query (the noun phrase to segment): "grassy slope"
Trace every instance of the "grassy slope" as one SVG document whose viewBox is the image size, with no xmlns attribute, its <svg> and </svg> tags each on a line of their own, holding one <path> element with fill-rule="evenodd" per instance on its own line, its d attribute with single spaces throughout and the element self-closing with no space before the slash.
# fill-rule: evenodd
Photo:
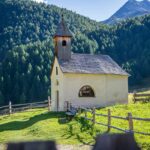
<svg viewBox="0 0 150 150">
<path fill-rule="evenodd" d="M 138 117 L 145 118 L 149 118 L 150 114 L 150 104 L 142 104 L 139 103 L 135 104 L 123 105 L 119 105 L 112 107 L 110 107 L 112 114 L 112 115 L 117 116 L 123 116 L 123 117 L 127 116 L 128 112 L 132 112 L 132 115 Z M 137 131 L 145 132 L 150 133 L 150 122 L 138 121 L 134 121 L 134 130 Z M 150 148 L 150 137 L 148 136 L 141 135 L 137 134 L 135 134 L 135 137 L 137 141 L 143 148 L 144 149 L 148 149 L 149 146 Z M 112 125 L 125 129 L 129 129 L 128 126 L 128 122 L 126 121 L 116 119 L 112 119 Z M 101 132 L 106 131 L 107 128 L 104 127 L 102 128 L 98 126 L 95 127 Z M 98 117 L 97 120 L 100 121 L 107 123 L 107 119 L 104 119 L 104 117 Z M 106 114 L 108 108 L 97 111 L 100 113 L 102 113 Z M 117 132 L 119 132 L 113 129 L 112 128 L 111 133 Z"/>
<path fill-rule="evenodd" d="M 55 140 L 60 144 L 77 144 L 86 143 L 93 144 L 94 140 L 93 137 L 95 137 L 96 133 L 103 133 L 108 129 L 105 127 L 101 127 L 103 126 L 96 125 L 94 130 L 94 134 L 92 134 L 91 130 L 87 130 L 83 128 L 81 123 L 74 120 L 74 121 L 67 123 L 60 123 L 58 119 L 64 117 L 64 113 L 44 113 L 48 111 L 47 110 L 40 109 L 31 112 L 27 112 L 17 113 L 10 116 L 1 116 L 0 119 L 0 143 L 4 143 L 10 141 L 21 141 L 44 140 Z M 109 107 L 112 111 L 112 115 L 122 116 L 126 116 L 128 112 L 132 112 L 133 116 L 141 117 L 145 118 L 149 118 L 150 114 L 150 104 L 142 104 L 138 103 L 136 104 L 122 105 L 118 105 L 111 107 Z M 149 132 L 150 134 L 150 123 L 141 121 L 134 121 L 134 129 L 138 131 Z M 144 149 L 148 149 L 150 146 L 150 138 L 147 136 L 140 135 L 136 135 L 135 137 L 138 142 L 143 148 Z M 112 121 L 112 125 L 114 125 L 121 128 L 128 129 L 128 122 L 126 121 L 122 121 L 114 119 Z M 103 117 L 98 117 L 97 116 L 96 121 L 100 122 L 107 123 L 107 119 Z M 101 110 L 97 110 L 97 113 L 102 113 L 106 114 L 107 112 L 108 107 Z M 111 133 L 117 133 L 119 132 L 115 130 L 111 130 Z M 90 118 L 90 113 L 89 116 Z"/>
<path fill-rule="evenodd" d="M 75 144 L 79 142 L 75 139 L 73 138 L 65 139 L 68 137 L 67 133 L 68 123 L 65 124 L 59 123 L 58 118 L 62 117 L 65 115 L 62 113 L 47 113 L 46 114 L 47 110 L 39 109 L 38 110 L 30 112 L 27 112 L 17 113 L 10 116 L 1 116 L 0 119 L 0 143 L 4 143 L 10 141 L 23 141 L 42 140 L 53 140 L 53 139 L 57 140 L 58 143 L 67 144 L 71 143 Z"/>
<path fill-rule="evenodd" d="M 149 118 L 150 114 L 150 104 L 146 103 L 148 104 L 137 103 L 137 104 L 122 105 L 118 105 L 101 109 L 96 111 L 96 113 L 108 114 L 107 113 L 108 108 L 112 109 L 111 110 L 112 115 L 117 116 L 127 117 L 128 112 L 132 112 L 132 115 L 138 117 L 145 118 Z M 72 130 L 74 135 L 75 135 L 81 138 L 80 139 L 86 143 L 87 142 L 92 142 L 93 140 L 93 136 L 94 138 L 97 133 L 102 134 L 107 131 L 107 127 L 104 127 L 99 125 L 95 125 L 94 132 L 94 134 L 92 134 L 91 130 L 85 130 L 84 134 L 78 132 L 79 129 L 75 123 L 72 123 L 73 128 Z M 150 137 L 142 135 L 136 134 L 135 135 L 136 140 L 141 147 L 145 150 L 146 150 L 150 149 Z M 145 132 L 150 133 L 150 122 L 138 121 L 134 121 L 134 130 L 137 131 Z M 129 122 L 116 119 L 112 119 L 112 125 L 124 129 L 128 130 L 128 123 Z M 103 117 L 96 117 L 96 121 L 99 122 L 101 122 L 107 124 L 107 118 Z M 118 131 L 112 128 L 110 133 L 122 133 Z M 88 118 L 91 118 L 91 114 L 88 113 Z M 78 128 L 78 130 L 75 130 L 75 128 Z M 88 141 L 87 138 L 87 134 L 88 136 Z M 90 124 L 92 123 L 87 123 Z M 86 132 L 86 136 L 85 134 Z M 84 130 L 84 127 L 83 128 Z"/>
</svg>

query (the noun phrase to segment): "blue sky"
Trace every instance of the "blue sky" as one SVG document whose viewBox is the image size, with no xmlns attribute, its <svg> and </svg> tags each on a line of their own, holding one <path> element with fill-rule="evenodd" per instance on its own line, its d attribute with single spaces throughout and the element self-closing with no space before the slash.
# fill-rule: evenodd
<svg viewBox="0 0 150 150">
<path fill-rule="evenodd" d="M 108 18 L 122 6 L 128 0 L 49 0 L 50 5 L 51 4 L 54 4 L 61 7 L 66 8 L 70 10 L 72 10 L 78 13 L 88 17 L 95 20 L 100 21 L 104 20 Z"/>
<path fill-rule="evenodd" d="M 47 1 L 51 4 L 57 5 L 57 6 L 69 9 L 70 10 L 74 11 L 82 15 L 86 16 L 90 18 L 98 21 L 102 21 L 109 18 L 112 14 L 113 14 L 124 4 L 129 0 L 34 0 L 37 1 Z"/>
</svg>

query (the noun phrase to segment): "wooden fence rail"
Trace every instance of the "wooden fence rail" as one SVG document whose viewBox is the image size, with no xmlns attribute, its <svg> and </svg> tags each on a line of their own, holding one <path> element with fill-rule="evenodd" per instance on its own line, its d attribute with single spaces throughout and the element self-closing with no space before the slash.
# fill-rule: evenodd
<svg viewBox="0 0 150 150">
<path fill-rule="evenodd" d="M 48 111 L 52 110 L 51 109 L 51 101 L 50 97 L 47 98 L 49 99 L 44 101 L 38 102 L 29 103 L 21 104 L 13 104 L 13 106 L 10 100 L 9 105 L 4 106 L 0 107 L 0 115 L 13 114 L 11 113 L 19 112 L 30 109 L 41 108 L 48 108 Z"/>
<path fill-rule="evenodd" d="M 142 94 L 134 93 L 133 96 L 133 102 L 135 103 L 140 101 L 145 102 L 150 102 L 150 94 Z"/>
<path fill-rule="evenodd" d="M 134 127 L 133 120 L 141 121 L 145 121 L 150 122 L 150 118 L 144 118 L 134 117 L 133 118 L 132 113 L 128 113 L 126 117 L 114 116 L 111 114 L 111 110 L 109 109 L 108 108 L 108 113 L 106 114 L 102 114 L 96 113 L 96 109 L 94 107 L 91 112 L 91 109 L 88 109 L 83 107 L 81 108 L 82 107 L 78 108 L 78 110 L 80 113 L 80 115 L 83 109 L 84 113 L 84 116 L 81 117 L 92 122 L 93 126 L 96 124 L 101 125 L 107 127 L 107 132 L 110 132 L 111 129 L 115 129 L 126 133 L 134 133 L 139 134 L 146 135 L 150 136 L 150 133 L 141 132 L 137 131 L 134 130 Z M 125 120 L 123 121 L 128 121 L 128 130 L 123 129 L 112 125 L 111 126 L 112 118 L 116 119 Z M 96 116 L 106 117 L 107 119 L 107 124 L 105 124 L 101 122 L 97 122 L 96 120 Z M 87 113 L 88 112 L 89 112 L 93 115 L 92 116 L 91 118 L 86 117 L 88 116 Z"/>
<path fill-rule="evenodd" d="M 146 121 L 148 121 L 149 123 L 150 119 L 150 118 L 144 118 L 132 117 L 133 120 Z"/>
</svg>

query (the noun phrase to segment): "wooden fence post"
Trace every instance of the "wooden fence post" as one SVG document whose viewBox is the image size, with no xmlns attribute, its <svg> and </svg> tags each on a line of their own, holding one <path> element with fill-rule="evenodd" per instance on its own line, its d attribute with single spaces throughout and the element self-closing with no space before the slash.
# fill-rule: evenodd
<svg viewBox="0 0 150 150">
<path fill-rule="evenodd" d="M 50 113 L 51 109 L 51 100 L 49 95 L 48 97 L 48 110 Z"/>
<path fill-rule="evenodd" d="M 10 100 L 9 103 L 9 114 L 12 114 L 12 104 Z"/>
<path fill-rule="evenodd" d="M 72 103 L 70 101 L 69 105 L 69 109 L 70 111 L 72 107 Z"/>
<path fill-rule="evenodd" d="M 111 124 L 111 111 L 112 110 L 108 109 L 108 131 L 106 132 L 110 132 L 111 126 L 110 128 Z"/>
<path fill-rule="evenodd" d="M 69 103 L 70 102 L 66 101 L 66 111 L 69 111 Z"/>
<path fill-rule="evenodd" d="M 81 113 L 81 107 L 79 105 L 78 112 L 80 116 Z"/>
<path fill-rule="evenodd" d="M 133 96 L 133 103 L 136 103 L 136 98 L 135 100 L 136 94 L 134 91 Z"/>
<path fill-rule="evenodd" d="M 95 123 L 95 106 L 93 109 L 92 115 L 93 113 L 93 120 L 92 118 L 93 124 L 94 127 Z"/>
<path fill-rule="evenodd" d="M 133 126 L 132 113 L 128 113 L 128 117 L 129 125 L 129 132 L 133 132 Z"/>
</svg>

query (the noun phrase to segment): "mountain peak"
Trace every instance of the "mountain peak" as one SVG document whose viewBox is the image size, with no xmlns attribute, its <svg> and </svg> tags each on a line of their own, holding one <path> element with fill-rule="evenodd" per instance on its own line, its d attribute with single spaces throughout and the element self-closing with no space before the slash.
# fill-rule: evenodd
<svg viewBox="0 0 150 150">
<path fill-rule="evenodd" d="M 147 15 L 145 14 L 150 14 L 150 1 L 148 0 L 139 1 L 135 0 L 128 0 L 119 10 L 108 19 L 103 22 L 107 24 L 112 24 L 117 23 L 117 22 L 125 19 L 134 17 L 138 16 Z"/>
<path fill-rule="evenodd" d="M 149 0 L 144 0 L 140 1 L 134 0 L 128 0 L 128 2 L 139 2 L 139 3 L 147 1 L 145 2 L 149 2 Z"/>
</svg>

